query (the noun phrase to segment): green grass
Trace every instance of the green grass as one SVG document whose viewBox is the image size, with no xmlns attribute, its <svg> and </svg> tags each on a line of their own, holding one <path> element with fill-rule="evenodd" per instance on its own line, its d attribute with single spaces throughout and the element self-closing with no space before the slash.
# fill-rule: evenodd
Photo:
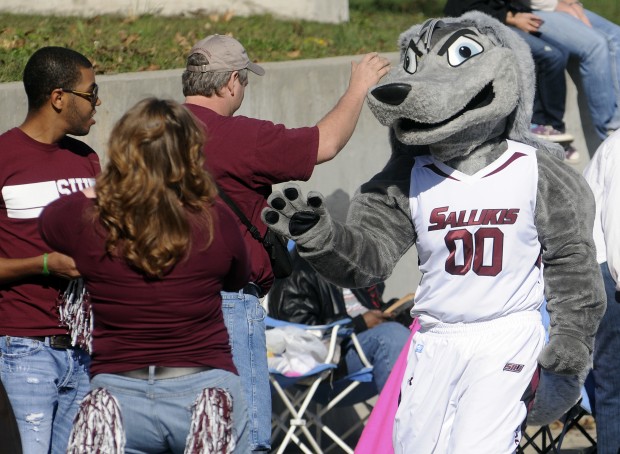
<svg viewBox="0 0 620 454">
<path fill-rule="evenodd" d="M 395 52 L 398 35 L 413 24 L 421 22 L 427 17 L 440 15 L 444 2 L 435 0 L 350 0 L 350 22 L 343 24 L 323 24 L 305 21 L 281 21 L 265 15 L 246 18 L 222 15 L 181 17 L 166 17 L 144 16 L 127 18 L 115 16 L 99 16 L 92 18 L 40 16 L 0 14 L 0 57 L 0 82 L 18 81 L 28 57 L 38 48 L 49 45 L 67 46 L 80 51 L 92 60 L 98 74 L 110 74 L 137 71 L 180 68 L 184 66 L 184 60 L 193 43 L 211 33 L 231 34 L 244 44 L 252 58 L 258 61 L 276 61 L 360 54 L 372 51 Z M 584 2 L 589 8 L 617 22 L 620 17 L 620 7 L 616 0 L 589 0 Z"/>
</svg>

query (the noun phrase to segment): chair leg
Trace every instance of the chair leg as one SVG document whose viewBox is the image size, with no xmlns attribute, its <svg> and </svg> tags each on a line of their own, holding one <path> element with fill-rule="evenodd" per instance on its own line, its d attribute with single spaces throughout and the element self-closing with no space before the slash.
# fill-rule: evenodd
<svg viewBox="0 0 620 454">
<path fill-rule="evenodd" d="M 292 440 L 295 444 L 295 430 L 300 429 L 309 443 L 317 454 L 322 454 L 321 448 L 314 439 L 307 427 L 304 416 L 309 405 L 319 385 L 325 377 L 322 376 L 314 380 L 306 393 L 302 403 L 298 410 L 294 408 L 294 406 L 281 386 L 276 380 L 271 380 L 273 386 L 287 408 L 291 415 L 290 425 L 284 438 L 277 452 L 279 454 L 284 453 L 285 449 Z"/>
<path fill-rule="evenodd" d="M 554 438 L 550 428 L 547 426 L 541 426 L 533 435 L 529 435 L 524 432 L 522 437 L 527 441 L 518 447 L 516 453 L 519 454 L 524 454 L 526 447 L 532 447 L 539 454 L 547 454 L 551 452 L 557 454 L 558 452 L 555 446 Z M 535 442 L 539 437 L 540 439 L 541 447 Z"/>
</svg>

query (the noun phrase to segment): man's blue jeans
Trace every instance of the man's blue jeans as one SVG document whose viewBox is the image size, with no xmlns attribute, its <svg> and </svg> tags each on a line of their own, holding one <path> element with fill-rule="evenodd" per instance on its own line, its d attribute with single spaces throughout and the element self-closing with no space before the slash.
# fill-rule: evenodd
<svg viewBox="0 0 620 454">
<path fill-rule="evenodd" d="M 385 322 L 356 335 L 364 353 L 369 361 L 374 366 L 373 373 L 374 381 L 380 393 L 398 357 L 409 337 L 410 331 L 404 326 L 396 322 Z M 357 353 L 350 343 L 346 347 L 345 359 L 349 373 L 357 371 L 364 367 Z"/>
<path fill-rule="evenodd" d="M 589 111 L 594 125 L 599 136 L 604 140 L 608 130 L 614 130 L 620 128 L 620 109 L 616 108 L 620 105 L 620 27 L 590 11 L 586 10 L 586 15 L 592 24 L 592 29 L 576 18 L 566 13 L 538 11 L 534 12 L 545 22 L 539 28 L 541 38 L 557 47 L 562 48 L 579 59 L 582 85 L 586 95 Z"/>
<path fill-rule="evenodd" d="M 8 394 L 19 428 L 24 454 L 65 454 L 71 429 L 81 401 L 89 390 L 88 370 L 90 359 L 86 353 L 78 349 L 53 349 L 46 343 L 26 338 L 3 336 L 0 340 L 0 378 Z"/>
<path fill-rule="evenodd" d="M 208 388 L 222 388 L 229 392 L 233 401 L 233 415 L 234 431 L 237 441 L 235 453 L 244 454 L 249 452 L 248 440 L 247 411 L 239 377 L 228 371 L 216 369 L 171 379 L 157 380 L 147 380 L 131 378 L 113 374 L 99 374 L 93 378 L 91 384 L 91 388 L 106 388 L 119 402 L 124 427 L 127 439 L 125 453 L 130 454 L 148 454 L 160 452 L 184 453 L 192 417 L 193 405 L 202 390 Z"/>
<path fill-rule="evenodd" d="M 267 360 L 265 325 L 264 321 L 266 313 L 257 297 L 241 292 L 222 292 L 222 305 L 225 323 L 229 334 L 234 363 L 238 371 L 245 394 L 247 403 L 250 432 L 250 443 L 252 451 L 266 451 L 270 450 L 271 426 L 271 398 Z"/>
<path fill-rule="evenodd" d="M 608 269 L 607 263 L 602 263 L 601 268 L 607 299 L 607 308 L 599 327 L 595 341 L 593 374 L 595 385 L 595 393 L 594 406 L 597 435 L 597 453 L 602 454 L 617 454 L 620 450 L 620 301 L 616 300 L 615 283 Z"/>
</svg>

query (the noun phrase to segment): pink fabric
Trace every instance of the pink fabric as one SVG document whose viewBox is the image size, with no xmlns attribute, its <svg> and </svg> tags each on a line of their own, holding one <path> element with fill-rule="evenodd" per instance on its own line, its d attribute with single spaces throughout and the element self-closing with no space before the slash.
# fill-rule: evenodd
<svg viewBox="0 0 620 454">
<path fill-rule="evenodd" d="M 369 418 L 355 449 L 355 454 L 375 454 L 379 452 L 385 454 L 389 454 L 393 453 L 392 437 L 392 423 L 397 409 L 401 383 L 406 369 L 407 359 L 408 354 L 412 341 L 413 335 L 419 330 L 420 326 L 416 319 L 412 325 L 409 339 L 401 352 L 379 397 Z"/>
</svg>

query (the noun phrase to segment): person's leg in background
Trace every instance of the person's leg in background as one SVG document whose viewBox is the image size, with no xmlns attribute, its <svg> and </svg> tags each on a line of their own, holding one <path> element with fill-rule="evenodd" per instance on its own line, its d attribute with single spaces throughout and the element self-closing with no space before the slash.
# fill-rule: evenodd
<svg viewBox="0 0 620 454">
<path fill-rule="evenodd" d="M 526 42 L 530 47 L 536 68 L 536 82 L 537 88 L 534 103 L 534 111 L 532 122 L 539 125 L 549 125 L 558 131 L 565 132 L 564 118 L 566 99 L 566 76 L 565 72 L 569 55 L 566 51 L 542 40 L 534 35 L 513 28 Z"/>
<path fill-rule="evenodd" d="M 0 426 L 3 430 L 0 430 L 0 454 L 21 454 L 22 452 L 20 435 L 16 420 L 6 391 L 1 381 L 0 382 Z"/>
<path fill-rule="evenodd" d="M 616 122 L 620 119 L 616 113 L 616 100 L 611 73 L 611 67 L 610 54 L 607 40 L 604 35 L 586 25 L 578 19 L 566 13 L 537 11 L 536 14 L 541 17 L 544 21 L 539 30 L 541 39 L 565 50 L 579 59 L 579 65 L 583 88 L 586 95 L 589 111 L 598 135 L 603 140 L 606 136 L 608 130 L 614 130 L 620 127 Z"/>
<path fill-rule="evenodd" d="M 586 9 L 585 13 L 595 30 L 606 37 L 610 54 L 611 70 L 611 74 L 614 85 L 616 105 L 616 115 L 613 124 L 620 125 L 620 96 L 620 26 Z"/>
<path fill-rule="evenodd" d="M 607 299 L 607 308 L 599 327 L 595 339 L 593 375 L 595 384 L 594 399 L 595 416 L 597 436 L 597 454 L 617 454 L 620 450 L 620 301 L 616 295 L 615 283 L 609 271 L 607 263 L 602 263 L 601 268 Z"/>
<path fill-rule="evenodd" d="M 410 332 L 406 327 L 399 323 L 395 322 L 385 322 L 356 335 L 364 353 L 369 361 L 373 366 L 373 373 L 374 381 L 380 393 L 396 361 L 405 344 L 408 340 Z M 347 344 L 345 358 L 348 372 L 353 372 L 362 369 L 364 366 L 354 348 Z"/>
<path fill-rule="evenodd" d="M 229 333 L 234 363 L 238 371 L 245 394 L 248 411 L 248 416 L 250 432 L 250 441 L 253 452 L 266 452 L 270 450 L 271 427 L 271 396 L 267 358 L 265 327 L 264 321 L 266 313 L 258 298 L 250 294 L 239 292 L 222 292 L 222 305 L 225 323 Z"/>
</svg>

